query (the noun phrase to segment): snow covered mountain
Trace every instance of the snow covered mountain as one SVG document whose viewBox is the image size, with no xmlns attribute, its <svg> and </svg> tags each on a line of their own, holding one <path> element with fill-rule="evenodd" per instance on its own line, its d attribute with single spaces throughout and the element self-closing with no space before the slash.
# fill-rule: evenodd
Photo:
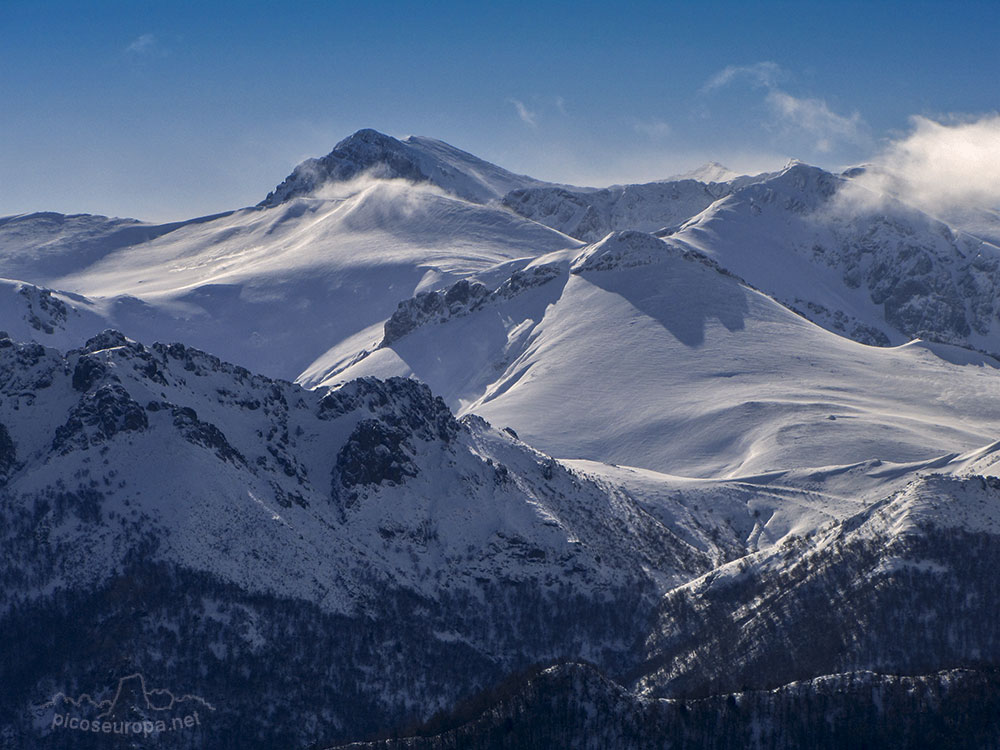
<svg viewBox="0 0 1000 750">
<path fill-rule="evenodd" d="M 251 697 L 223 686 L 223 675 L 247 668 L 272 671 L 280 657 L 297 662 L 295 679 L 332 680 L 322 694 L 347 686 L 374 713 L 360 721 L 348 699 L 334 705 L 296 689 L 281 699 L 296 702 L 280 725 L 259 723 L 251 730 L 300 744 L 381 726 L 433 705 L 441 708 L 509 668 L 555 657 L 628 660 L 641 621 L 622 623 L 621 612 L 650 613 L 658 594 L 712 565 L 708 535 L 686 541 L 644 510 L 628 493 L 587 479 L 475 417 L 456 421 L 441 401 L 414 380 L 358 380 L 335 391 L 311 390 L 255 375 L 180 344 L 147 348 L 110 330 L 65 355 L 36 344 L 0 340 L 0 479 L 5 549 L 16 551 L 4 566 L 0 616 L 7 631 L 39 648 L 45 638 L 51 664 L 73 665 L 77 693 L 109 664 L 126 659 L 134 672 L 202 682 L 201 664 L 213 662 L 214 705 L 227 704 L 210 739 L 252 710 Z M 111 592 L 152 575 L 199 581 L 178 612 L 157 599 L 147 617 L 101 631 L 112 612 L 127 619 L 130 605 L 116 602 Z M 22 688 L 37 697 L 57 676 L 26 651 L 6 655 L 25 683 L 5 693 L 4 719 L 23 732 L 30 703 L 10 702 Z M 338 637 L 322 636 L 338 677 L 296 645 L 268 646 L 277 629 L 323 627 L 335 622 Z M 391 687 L 377 678 L 387 670 L 407 674 L 404 659 L 478 665 L 472 673 L 438 672 L 420 689 L 416 672 Z M 400 647 L 360 659 L 359 642 L 373 618 Z M 108 637 L 82 661 L 73 652 L 75 642 Z M 323 727 L 296 728 L 294 723 L 311 710 L 326 717 Z M 191 628 L 183 646 L 163 639 L 164 629 Z M 290 626 L 274 613 L 284 601 L 298 613 Z M 77 617 L 57 632 L 45 627 L 69 612 Z"/>
<path fill-rule="evenodd" d="M 774 175 L 743 176 L 735 174 L 718 164 L 710 164 L 687 175 L 645 184 L 619 185 L 597 190 L 547 185 L 526 187 L 513 190 L 503 197 L 503 204 L 515 212 L 584 241 L 595 242 L 615 230 L 635 230 L 647 232 L 666 230 L 689 219 L 743 186 L 766 180 Z"/>
<path fill-rule="evenodd" d="M 260 206 L 275 206 L 297 196 L 309 195 L 331 183 L 346 182 L 363 175 L 379 178 L 402 179 L 415 183 L 430 183 L 453 195 L 475 203 L 484 203 L 498 199 L 515 189 L 552 185 L 523 175 L 517 175 L 441 141 L 425 137 L 411 136 L 401 141 L 368 128 L 358 132 L 338 143 L 330 154 L 318 159 L 310 159 L 297 166 L 294 171 L 261 202 Z"/>
<path fill-rule="evenodd" d="M 907 462 L 968 450 L 991 441 L 1000 421 L 1000 404 L 981 395 L 996 394 L 997 361 L 942 345 L 913 344 L 891 349 L 864 346 L 822 329 L 726 273 L 715 262 L 671 237 L 664 241 L 639 232 L 619 232 L 581 250 L 541 256 L 493 289 L 461 282 L 441 294 L 428 293 L 402 305 L 386 325 L 382 340 L 357 354 L 340 351 L 327 359 L 334 373 L 318 380 L 330 384 L 361 376 L 414 376 L 427 383 L 460 413 L 477 413 L 498 424 L 511 425 L 528 443 L 561 458 L 582 458 L 696 477 L 747 475 L 786 468 L 851 463 L 874 459 Z M 586 401 L 586 409 L 566 408 L 567 393 Z"/>
<path fill-rule="evenodd" d="M 533 662 L 585 659 L 645 692 L 663 684 L 661 664 L 682 663 L 685 670 L 665 683 L 670 695 L 697 697 L 724 678 L 767 687 L 850 668 L 903 672 L 993 663 L 993 641 L 977 627 L 994 598 L 988 578 L 950 578 L 993 550 L 1000 527 L 996 483 L 974 473 L 993 464 L 996 446 L 915 466 L 868 465 L 704 483 L 553 460 L 474 416 L 456 420 L 427 387 L 406 379 L 356 379 L 331 392 L 270 380 L 178 344 L 147 348 L 110 330 L 67 355 L 34 344 L 0 340 L 0 474 L 5 548 L 17 551 L 4 569 L 2 611 L 6 631 L 28 647 L 7 657 L 18 680 L 10 684 L 2 708 L 13 738 L 34 731 L 61 747 L 45 694 L 81 694 L 103 677 L 110 662 L 145 675 L 168 676 L 212 695 L 211 726 L 183 741 L 211 744 L 231 731 L 244 743 L 349 738 L 435 712 Z M 917 662 L 907 661 L 910 650 L 863 651 L 815 646 L 814 627 L 839 638 L 833 626 L 858 627 L 856 618 L 884 610 L 889 596 L 911 601 L 883 627 L 932 620 L 959 638 L 947 649 L 925 628 Z M 818 657 L 745 666 L 762 684 L 744 682 L 720 648 L 756 654 L 765 649 L 814 649 Z M 816 624 L 815 598 L 840 599 L 842 581 L 871 580 L 849 620 L 823 609 L 832 622 Z M 285 676 L 244 691 L 235 675 L 249 671 L 272 675 L 279 663 Z M 752 600 L 755 626 L 740 630 L 755 647 L 726 639 Z M 792 642 L 765 616 L 770 598 L 780 599 Z M 788 610 L 788 577 L 802 577 L 802 614 Z M 247 720 L 262 699 L 283 717 Z M 871 623 L 871 643 L 893 643 Z M 895 486 L 900 492 L 875 502 L 876 493 Z M 77 643 L 104 643 L 80 656 Z M 944 475 L 927 479 L 918 473 L 933 466 Z M 838 498 L 846 486 L 861 490 L 854 498 Z M 916 589 L 911 568 L 929 577 Z M 955 595 L 941 598 L 942 576 Z M 49 654 L 44 665 L 33 662 L 39 649 Z"/>
<path fill-rule="evenodd" d="M 858 186 L 853 177 L 794 163 L 779 172 L 737 177 L 717 165 L 666 181 L 597 189 L 555 185 L 512 173 L 431 138 L 396 139 L 365 129 L 342 141 L 326 156 L 302 163 L 257 206 L 165 226 L 108 217 L 35 214 L 0 219 L 0 535 L 7 554 L 0 572 L 0 629 L 16 647 L 0 648 L 0 747 L 100 747 L 103 740 L 64 727 L 99 710 L 153 722 L 167 693 L 203 707 L 190 732 L 156 732 L 161 747 L 323 747 L 370 738 L 373 747 L 661 747 L 666 742 L 741 747 L 879 745 L 912 746 L 916 737 L 964 747 L 1000 743 L 992 696 L 1000 661 L 990 566 L 1000 539 L 1000 360 L 1000 251 L 989 237 Z"/>
<path fill-rule="evenodd" d="M 399 300 L 516 258 L 577 244 L 574 240 L 504 210 L 462 200 L 429 184 L 415 185 L 404 180 L 361 177 L 336 186 L 337 195 L 296 197 L 272 208 L 254 208 L 165 227 L 127 224 L 129 230 L 151 238 L 126 245 L 117 221 L 92 219 L 100 227 L 89 240 L 53 234 L 52 220 L 32 215 L 0 225 L 0 276 L 50 290 L 84 318 L 85 338 L 111 325 L 142 341 L 182 340 L 264 373 L 293 379 L 329 346 L 373 325 L 381 326 Z M 32 311 L 14 295 L 23 312 L 4 324 L 9 333 L 28 336 Z M 70 315 L 67 325 L 75 336 L 81 329 L 71 327 L 78 316 Z M 66 345 L 53 333 L 53 345 Z M 80 224 L 83 219 L 68 219 L 64 224 Z"/>
<path fill-rule="evenodd" d="M 585 241 L 595 242 L 611 231 L 635 229 L 669 237 L 717 261 L 720 265 L 814 322 L 861 342 L 881 346 L 896 345 L 920 336 L 996 353 L 1000 351 L 1000 312 L 995 303 L 1000 285 L 1000 248 L 993 242 L 955 228 L 891 198 L 875 196 L 847 179 L 795 162 L 781 172 L 706 184 L 690 180 L 613 188 L 593 193 L 576 193 L 555 189 L 520 190 L 504 199 L 510 209 Z"/>
<path fill-rule="evenodd" d="M 505 277 L 504 262 L 532 260 L 548 252 L 598 241 L 612 231 L 637 230 L 669 237 L 717 261 L 724 268 L 819 325 L 863 343 L 887 346 L 923 337 L 995 353 L 1000 351 L 997 299 L 1000 249 L 891 199 L 865 200 L 864 188 L 844 189 L 851 181 L 798 163 L 776 173 L 706 183 L 692 178 L 595 190 L 556 186 L 512 174 L 435 140 L 412 137 L 402 141 L 371 131 L 359 131 L 321 159 L 304 162 L 258 208 L 162 226 L 98 217 L 20 216 L 0 221 L 0 274 L 9 279 L 79 296 L 75 301 L 103 319 L 86 330 L 89 336 L 111 325 L 141 340 L 181 339 L 268 374 L 293 379 L 325 350 L 358 334 L 370 338 L 403 299 L 490 270 Z M 213 336 L 221 319 L 227 334 Z"/>
</svg>

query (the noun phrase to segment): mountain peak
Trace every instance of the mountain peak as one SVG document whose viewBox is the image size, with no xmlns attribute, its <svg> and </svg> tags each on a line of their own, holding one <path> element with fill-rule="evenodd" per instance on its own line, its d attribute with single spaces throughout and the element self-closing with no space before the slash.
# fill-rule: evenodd
<svg viewBox="0 0 1000 750">
<path fill-rule="evenodd" d="M 362 128 L 336 144 L 335 149 L 343 148 L 354 142 L 364 142 L 368 143 L 379 142 L 393 142 L 399 144 L 398 140 L 381 132 L 371 128 Z"/>
<path fill-rule="evenodd" d="M 442 141 L 422 136 L 411 136 L 401 140 L 372 129 L 362 129 L 337 143 L 333 150 L 325 156 L 304 161 L 258 205 L 262 207 L 272 207 L 294 198 L 311 194 L 327 183 L 348 181 L 363 174 L 385 179 L 403 179 L 415 183 L 431 183 L 451 194 L 471 202 L 484 204 L 497 199 L 518 188 L 550 185 L 530 177 L 515 174 Z"/>
<path fill-rule="evenodd" d="M 705 183 L 716 183 L 727 182 L 743 175 L 730 169 L 718 162 L 711 161 L 699 167 L 686 173 L 668 178 L 669 181 L 693 180 Z"/>
<path fill-rule="evenodd" d="M 414 182 L 427 181 L 427 176 L 422 172 L 412 149 L 396 139 L 372 129 L 362 129 L 337 143 L 333 150 L 325 156 L 304 161 L 258 205 L 264 207 L 275 206 L 294 198 L 310 194 L 327 183 L 347 181 L 367 172 L 375 172 L 379 177 L 408 179 Z"/>
</svg>

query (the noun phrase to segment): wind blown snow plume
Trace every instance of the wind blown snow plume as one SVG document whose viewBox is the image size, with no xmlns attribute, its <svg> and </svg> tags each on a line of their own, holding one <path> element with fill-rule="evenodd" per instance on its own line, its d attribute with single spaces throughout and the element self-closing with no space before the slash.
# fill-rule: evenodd
<svg viewBox="0 0 1000 750">
<path fill-rule="evenodd" d="M 875 166 L 857 179 L 860 184 L 878 193 L 894 195 L 931 213 L 938 214 L 943 210 L 975 206 L 988 209 L 1000 209 L 1000 114 L 995 113 L 975 120 L 942 123 L 920 116 L 912 117 L 913 129 L 909 135 L 890 144 L 875 161 Z"/>
</svg>

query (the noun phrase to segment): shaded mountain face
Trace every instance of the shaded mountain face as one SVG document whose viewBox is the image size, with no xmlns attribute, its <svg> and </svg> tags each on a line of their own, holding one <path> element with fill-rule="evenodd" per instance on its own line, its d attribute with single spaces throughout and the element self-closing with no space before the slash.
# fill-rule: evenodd
<svg viewBox="0 0 1000 750">
<path fill-rule="evenodd" d="M 982 237 L 855 186 L 851 177 L 795 163 L 776 173 L 738 177 L 716 167 L 665 182 L 595 189 L 555 185 L 509 172 L 439 141 L 361 131 L 299 167 L 257 207 L 160 227 L 130 220 L 37 214 L 0 220 L 0 543 L 6 552 L 0 579 L 0 747 L 299 747 L 413 735 L 380 747 L 612 747 L 991 746 L 999 742 L 993 697 L 999 661 L 990 571 L 1000 533 L 998 467 L 997 248 Z"/>
<path fill-rule="evenodd" d="M 554 746 L 593 749 L 654 750 L 665 747 L 712 747 L 720 750 L 870 747 L 890 748 L 949 747 L 974 749 L 995 744 L 1000 733 L 1000 722 L 996 719 L 998 676 L 996 671 L 956 670 L 923 676 L 882 675 L 869 672 L 841 674 L 788 685 L 773 691 L 747 691 L 695 700 L 652 700 L 636 697 L 589 665 L 569 664 L 536 670 L 534 674 L 509 680 L 451 715 L 443 715 L 417 728 L 417 736 L 351 744 L 350 748 L 373 750 L 441 750 L 455 747 L 496 750 L 543 750 Z M 489 711 L 475 714 L 470 709 L 485 705 Z"/>
<path fill-rule="evenodd" d="M 9 563 L 3 569 L 0 622 L 21 649 L 5 652 L 4 724 L 51 747 L 75 746 L 75 734 L 57 731 L 51 710 L 34 711 L 53 695 L 104 692 L 109 670 L 196 693 L 215 708 L 193 741 L 210 745 L 231 734 L 246 747 L 355 737 L 447 706 L 511 670 L 544 658 L 586 658 L 609 664 L 631 661 L 659 593 L 713 564 L 709 547 L 683 540 L 620 489 L 596 484 L 474 417 L 459 421 L 426 387 L 408 379 L 359 379 L 335 391 L 313 391 L 261 377 L 179 344 L 145 347 L 109 330 L 66 356 L 36 344 L 0 339 L 0 509 Z M 246 721 L 264 706 L 286 713 L 283 720 Z M 305 720 L 323 714 L 323 725 Z"/>
<path fill-rule="evenodd" d="M 997 680 L 998 640 L 991 612 L 997 594 L 991 570 L 1000 531 L 1000 481 L 995 478 L 926 476 L 852 517 L 801 538 L 788 539 L 780 548 L 732 562 L 667 594 L 646 646 L 651 657 L 624 680 L 612 681 L 595 665 L 564 664 L 522 673 L 416 728 L 405 741 L 384 740 L 360 745 L 369 748 L 488 748 L 713 746 L 722 748 L 875 747 L 983 747 L 1000 740 L 1000 724 L 993 703 Z"/>
<path fill-rule="evenodd" d="M 614 230 L 626 229 L 653 232 L 683 221 L 699 213 L 728 193 L 728 186 L 707 185 L 691 180 L 686 180 L 678 183 L 654 183 L 646 185 L 633 185 L 588 192 L 581 192 L 553 187 L 518 189 L 504 196 L 503 205 L 521 215 L 557 229 L 570 236 L 589 242 L 596 242 Z"/>
</svg>

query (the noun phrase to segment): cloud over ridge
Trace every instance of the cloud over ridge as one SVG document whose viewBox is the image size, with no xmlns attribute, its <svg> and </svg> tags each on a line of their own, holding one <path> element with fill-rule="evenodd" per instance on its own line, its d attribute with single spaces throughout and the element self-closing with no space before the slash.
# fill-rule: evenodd
<svg viewBox="0 0 1000 750">
<path fill-rule="evenodd" d="M 860 184 L 878 193 L 894 195 L 905 201 L 932 213 L 971 207 L 1000 211 L 1000 112 L 975 118 L 951 118 L 950 122 L 939 122 L 923 116 L 911 117 L 912 129 L 909 134 L 890 143 L 873 161 L 873 166 L 857 179 Z"/>
</svg>

